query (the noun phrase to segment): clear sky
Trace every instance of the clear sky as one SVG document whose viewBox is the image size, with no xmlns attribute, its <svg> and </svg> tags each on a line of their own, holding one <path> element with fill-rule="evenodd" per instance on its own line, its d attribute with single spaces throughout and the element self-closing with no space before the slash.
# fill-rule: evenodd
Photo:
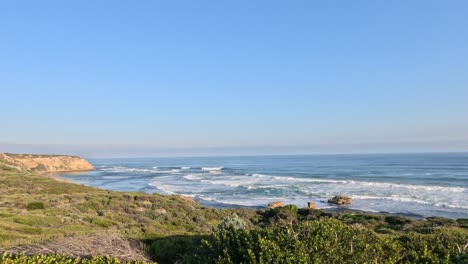
<svg viewBox="0 0 468 264">
<path fill-rule="evenodd" d="M 19 1 L 0 1 L 0 151 L 54 152 L 58 151 L 105 155 L 144 155 L 185 154 L 204 148 L 204 154 L 241 154 L 294 152 L 431 151 L 468 151 L 468 1 L 273 1 L 46 1 Z"/>
</svg>

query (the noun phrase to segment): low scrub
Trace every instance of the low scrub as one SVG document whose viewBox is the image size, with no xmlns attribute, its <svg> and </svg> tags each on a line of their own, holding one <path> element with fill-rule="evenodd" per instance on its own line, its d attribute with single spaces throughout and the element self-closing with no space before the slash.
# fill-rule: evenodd
<svg viewBox="0 0 468 264">
<path fill-rule="evenodd" d="M 345 224 L 335 219 L 326 219 L 318 221 L 305 222 L 294 225 L 276 226 L 251 230 L 242 230 L 231 228 L 230 232 L 216 232 L 207 239 L 203 240 L 198 248 L 185 255 L 180 261 L 184 263 L 468 263 L 467 235 L 463 232 L 440 230 L 428 235 L 413 233 L 396 236 L 380 235 L 364 227 Z"/>
</svg>

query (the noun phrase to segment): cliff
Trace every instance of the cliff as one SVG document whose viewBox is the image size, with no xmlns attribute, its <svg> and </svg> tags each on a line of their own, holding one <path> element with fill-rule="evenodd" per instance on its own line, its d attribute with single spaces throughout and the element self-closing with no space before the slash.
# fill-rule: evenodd
<svg viewBox="0 0 468 264">
<path fill-rule="evenodd" d="M 40 155 L 22 154 L 0 153 L 0 160 L 2 160 L 10 165 L 10 167 L 14 167 L 18 169 L 25 169 L 40 172 L 62 172 L 81 171 L 85 171 L 94 170 L 94 168 L 89 162 L 82 158 L 76 156 L 58 155 Z"/>
</svg>

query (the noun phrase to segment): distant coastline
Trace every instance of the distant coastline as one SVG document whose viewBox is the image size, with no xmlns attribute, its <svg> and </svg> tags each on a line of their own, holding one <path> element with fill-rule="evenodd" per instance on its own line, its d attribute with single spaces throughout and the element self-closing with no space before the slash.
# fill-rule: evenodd
<svg viewBox="0 0 468 264">
<path fill-rule="evenodd" d="M 0 158 L 13 166 L 23 169 L 30 170 L 41 173 L 64 172 L 90 171 L 95 169 L 88 161 L 78 156 L 62 155 L 28 154 L 0 153 Z"/>
</svg>

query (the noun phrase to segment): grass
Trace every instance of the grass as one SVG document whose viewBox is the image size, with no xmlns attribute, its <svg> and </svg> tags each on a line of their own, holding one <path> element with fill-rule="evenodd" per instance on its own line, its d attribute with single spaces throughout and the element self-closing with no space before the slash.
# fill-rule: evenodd
<svg viewBox="0 0 468 264">
<path fill-rule="evenodd" d="M 72 234 L 94 233 L 106 229 L 117 230 L 126 236 L 138 239 L 175 235 L 205 234 L 211 232 L 221 220 L 232 214 L 232 210 L 227 210 L 207 208 L 194 201 L 178 196 L 165 196 L 157 194 L 150 194 L 126 192 L 113 192 L 71 183 L 60 181 L 28 171 L 13 170 L 5 165 L 0 167 L 0 239 L 0 249 L 18 245 L 35 243 Z M 255 212 L 239 209 L 239 214 L 247 219 L 255 214 Z"/>
</svg>

